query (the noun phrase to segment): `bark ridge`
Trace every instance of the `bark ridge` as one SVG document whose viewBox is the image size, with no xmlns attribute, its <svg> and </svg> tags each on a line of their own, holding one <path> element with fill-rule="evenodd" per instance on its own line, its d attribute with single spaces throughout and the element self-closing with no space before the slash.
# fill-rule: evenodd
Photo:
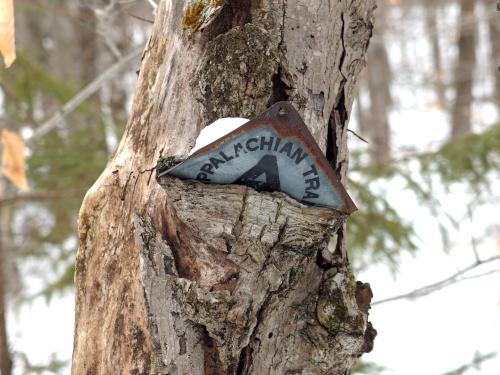
<svg viewBox="0 0 500 375">
<path fill-rule="evenodd" d="M 355 279 L 343 261 L 328 251 L 330 239 L 343 223 L 345 216 L 333 210 L 305 206 L 281 193 L 259 193 L 248 187 L 232 185 L 219 186 L 162 177 L 160 181 L 169 194 L 161 221 L 156 223 L 144 216 L 136 215 L 135 228 L 141 256 L 141 273 L 155 355 L 153 374 L 345 374 L 365 348 L 365 332 L 367 328 L 367 308 L 358 307 Z"/>
</svg>

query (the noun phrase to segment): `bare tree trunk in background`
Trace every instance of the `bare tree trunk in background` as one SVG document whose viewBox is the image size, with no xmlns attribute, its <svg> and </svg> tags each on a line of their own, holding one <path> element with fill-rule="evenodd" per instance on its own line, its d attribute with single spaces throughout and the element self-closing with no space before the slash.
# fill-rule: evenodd
<svg viewBox="0 0 500 375">
<path fill-rule="evenodd" d="M 491 59 L 493 66 L 493 72 L 495 85 L 494 86 L 494 102 L 497 106 L 497 111 L 500 111 L 500 12 L 496 11 L 495 7 L 491 3 L 487 3 L 488 15 L 490 11 L 491 12 L 495 12 L 496 17 L 491 17 L 488 22 L 489 26 L 489 34 L 491 53 Z"/>
<path fill-rule="evenodd" d="M 12 365 L 12 360 L 8 342 L 8 335 L 6 318 L 7 308 L 6 292 L 7 292 L 5 276 L 4 269 L 4 255 L 2 240 L 0 237 L 0 375 L 11 375 Z"/>
<path fill-rule="evenodd" d="M 368 50 L 368 62 L 366 75 L 370 101 L 369 116 L 362 116 L 370 123 L 365 125 L 371 144 L 371 154 L 372 162 L 376 164 L 383 164 L 388 162 L 391 157 L 391 134 L 389 120 L 389 112 L 392 102 L 390 91 L 391 79 L 391 72 L 385 44 L 383 42 L 384 26 L 386 22 L 386 7 L 384 3 L 377 11 L 377 20 L 374 38 Z"/>
<path fill-rule="evenodd" d="M 475 0 L 461 0 L 461 10 L 459 18 L 459 24 L 460 32 L 458 44 L 458 58 L 455 70 L 454 80 L 455 82 L 455 98 L 452 110 L 452 124 L 451 139 L 455 139 L 463 136 L 471 132 L 472 127 L 471 120 L 472 93 L 473 85 L 473 77 L 476 59 L 475 54 L 475 35 L 476 25 L 474 21 L 475 13 Z"/>
<path fill-rule="evenodd" d="M 159 156 L 185 155 L 206 123 L 222 116 L 254 116 L 277 101 L 289 99 L 301 113 L 316 140 L 343 179 L 347 168 L 347 126 L 357 78 L 361 70 L 372 29 L 374 2 L 362 0 L 347 1 L 247 0 L 238 2 L 196 2 L 187 10 L 185 2 L 161 1 L 151 36 L 145 50 L 131 116 L 121 143 L 101 176 L 85 197 L 79 216 L 79 246 L 76 263 L 76 316 L 72 374 L 294 374 L 348 374 L 358 356 L 372 348 L 374 331 L 367 319 L 371 292 L 367 284 L 357 283 L 349 270 L 343 233 L 344 213 L 303 206 L 280 193 L 258 193 L 246 187 L 232 185 L 220 186 L 163 178 L 161 187 L 155 182 L 154 169 Z M 333 253 L 327 251 L 328 242 L 338 234 Z"/>
<path fill-rule="evenodd" d="M 80 65 L 79 69 L 81 82 L 86 84 L 93 80 L 98 74 L 97 68 L 98 42 L 96 31 L 97 24 L 95 15 L 93 10 L 87 6 L 82 5 L 78 7 L 77 14 L 77 21 L 74 25 L 75 35 L 78 41 L 78 46 L 81 54 L 80 61 Z"/>
<path fill-rule="evenodd" d="M 431 45 L 433 69 L 430 79 L 436 91 L 438 103 L 443 109 L 447 110 L 448 106 L 445 93 L 446 88 L 443 80 L 444 74 L 441 57 L 441 48 L 439 40 L 438 17 L 439 4 L 433 1 L 426 1 L 425 6 L 425 15 L 426 27 Z"/>
<path fill-rule="evenodd" d="M 4 214 L 0 206 L 0 375 L 11 375 L 12 371 L 12 356 L 10 352 L 8 336 L 6 316 L 7 314 L 7 286 L 5 262 L 5 256 L 6 252 L 4 247 L 5 235 L 5 225 Z M 0 181 L 0 198 L 4 195 L 4 190 L 3 181 Z"/>
</svg>

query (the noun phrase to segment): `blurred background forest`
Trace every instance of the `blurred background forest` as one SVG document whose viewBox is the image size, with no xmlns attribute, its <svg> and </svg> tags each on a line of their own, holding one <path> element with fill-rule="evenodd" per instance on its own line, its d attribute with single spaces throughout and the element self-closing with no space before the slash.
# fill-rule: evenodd
<svg viewBox="0 0 500 375">
<path fill-rule="evenodd" d="M 375 295 L 371 319 L 380 333 L 373 352 L 357 368 L 358 373 L 458 375 L 472 373 L 499 374 L 500 362 L 495 352 L 500 351 L 500 224 L 498 220 L 500 205 L 500 72 L 500 13 L 494 0 L 379 0 L 375 29 L 350 122 L 350 182 L 348 188 L 361 211 L 351 217 L 348 227 L 350 256 L 359 278 L 371 282 Z M 0 374 L 68 374 L 72 343 L 73 295 L 73 267 L 77 245 L 77 213 L 84 195 L 102 171 L 121 138 L 130 109 L 141 56 L 154 16 L 155 0 L 15 0 L 15 19 L 17 58 L 10 69 L 0 68 L 0 128 L 17 133 L 23 140 L 29 191 L 20 191 L 4 176 L 0 176 Z M 415 319 L 416 330 L 400 336 L 393 330 L 397 320 Z M 442 351 L 430 360 L 423 350 L 437 340 Z M 455 325 L 455 330 L 439 331 L 448 323 Z M 415 367 L 415 362 L 426 362 L 427 367 Z M 442 355 L 450 350 L 459 353 L 453 356 Z"/>
</svg>

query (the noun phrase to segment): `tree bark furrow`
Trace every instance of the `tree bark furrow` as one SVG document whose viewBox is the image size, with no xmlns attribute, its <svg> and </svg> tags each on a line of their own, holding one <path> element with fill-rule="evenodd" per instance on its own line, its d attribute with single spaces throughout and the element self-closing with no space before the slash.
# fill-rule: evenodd
<svg viewBox="0 0 500 375">
<path fill-rule="evenodd" d="M 221 374 L 256 374 L 281 374 L 300 369 L 306 373 L 325 374 L 343 374 L 363 348 L 367 317 L 357 306 L 354 279 L 344 264 L 337 264 L 325 269 L 317 265 L 318 253 L 327 248 L 330 237 L 343 224 L 344 216 L 336 211 L 304 206 L 281 193 L 258 193 L 247 187 L 207 185 L 164 177 L 160 181 L 169 194 L 167 209 L 176 212 L 165 216 L 160 224 L 164 228 L 156 228 L 136 218 L 136 232 L 141 248 L 142 279 L 153 338 L 161 368 L 188 367 L 193 359 L 177 355 L 177 351 L 157 350 L 170 345 L 165 341 L 172 338 L 157 333 L 167 311 L 181 311 L 179 315 L 199 328 L 183 335 L 183 339 L 193 343 L 200 339 L 200 331 L 207 336 L 201 345 L 206 354 L 208 341 L 210 351 L 217 361 L 216 369 Z M 212 251 L 219 252 L 215 247 L 207 248 L 206 243 L 216 243 L 218 239 L 230 242 L 231 252 L 224 254 L 238 269 L 236 278 L 231 282 L 215 280 L 208 274 L 191 274 L 192 279 L 180 277 L 174 269 L 176 253 L 171 248 L 167 227 L 178 227 L 180 221 L 199 236 L 189 236 L 183 246 L 198 252 Z M 153 298 L 157 285 L 155 278 L 166 281 L 168 289 L 160 288 L 164 299 Z M 209 267 L 229 266 L 217 258 L 203 257 Z M 339 359 L 333 370 L 329 361 L 324 362 L 325 351 Z M 215 225 L 205 224 L 214 217 L 218 219 Z M 273 360 L 269 363 L 269 353 L 273 353 Z M 161 265 L 166 263 L 170 266 L 163 269 Z M 245 363 L 240 362 L 245 352 Z M 290 325 L 295 333 L 291 336 Z M 290 358 L 291 352 L 298 353 Z M 241 227 L 237 233 L 232 230 Z"/>
</svg>

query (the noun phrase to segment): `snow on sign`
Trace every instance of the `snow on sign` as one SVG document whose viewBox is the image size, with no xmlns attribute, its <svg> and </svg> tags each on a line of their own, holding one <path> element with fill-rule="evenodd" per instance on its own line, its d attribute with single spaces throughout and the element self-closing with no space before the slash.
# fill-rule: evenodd
<svg viewBox="0 0 500 375">
<path fill-rule="evenodd" d="M 356 207 L 350 198 L 296 110 L 288 102 L 281 102 L 274 105 L 265 112 L 236 129 L 195 152 L 186 160 L 170 169 L 160 172 L 158 176 L 169 175 L 184 179 L 195 179 L 206 183 L 247 185 L 259 191 L 281 191 L 304 203 L 332 208 L 347 213 L 355 211 Z"/>
</svg>

